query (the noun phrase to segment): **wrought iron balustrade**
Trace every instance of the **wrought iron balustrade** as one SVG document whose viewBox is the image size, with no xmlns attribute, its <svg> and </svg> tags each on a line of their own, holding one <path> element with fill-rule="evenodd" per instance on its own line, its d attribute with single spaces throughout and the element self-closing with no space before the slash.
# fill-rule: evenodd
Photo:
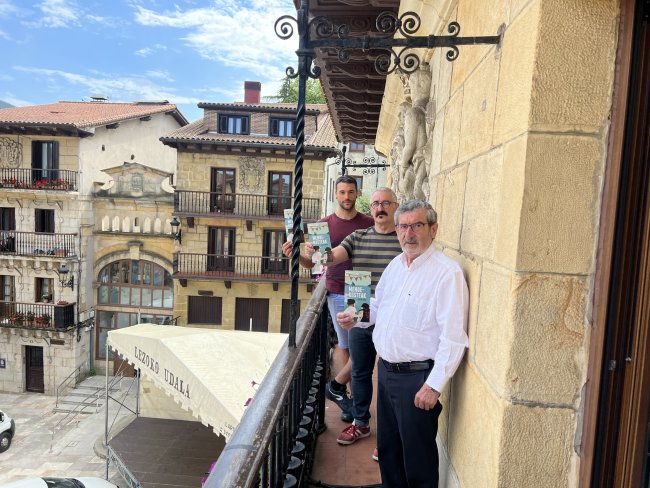
<svg viewBox="0 0 650 488">
<path fill-rule="evenodd" d="M 8 168 L 0 168 L 0 188 L 39 190 L 68 191 L 78 191 L 78 172 L 69 170 L 55 169 Z"/>
<path fill-rule="evenodd" d="M 306 486 L 312 470 L 314 450 L 317 435 L 324 430 L 325 399 L 324 390 L 327 379 L 329 345 L 327 331 L 326 283 L 320 282 L 305 310 L 297 321 L 296 347 L 282 348 L 264 379 L 205 483 L 203 488 L 258 487 Z"/>
<path fill-rule="evenodd" d="M 214 254 L 180 253 L 175 256 L 174 265 L 174 278 L 192 277 L 225 279 L 254 278 L 272 281 L 286 281 L 290 280 L 289 271 L 289 258 L 282 256 L 249 256 Z M 310 270 L 301 269 L 301 280 L 311 280 Z"/>
<path fill-rule="evenodd" d="M 74 303 L 61 305 L 55 304 L 0 301 L 0 326 L 27 327 L 49 329 L 54 328 L 61 329 L 75 325 Z"/>
<path fill-rule="evenodd" d="M 0 254 L 7 254 L 27 256 L 76 257 L 76 234 L 47 233 L 9 231 L 0 231 Z"/>
<path fill-rule="evenodd" d="M 232 193 L 207 192 L 178 190 L 174 194 L 175 212 L 180 214 L 195 215 L 207 215 L 221 217 L 227 217 L 231 216 L 239 217 L 283 218 L 284 209 L 293 208 L 293 197 L 285 196 Z M 320 218 L 321 202 L 319 198 L 302 198 L 303 208 L 302 217 L 306 220 L 316 220 Z"/>
</svg>

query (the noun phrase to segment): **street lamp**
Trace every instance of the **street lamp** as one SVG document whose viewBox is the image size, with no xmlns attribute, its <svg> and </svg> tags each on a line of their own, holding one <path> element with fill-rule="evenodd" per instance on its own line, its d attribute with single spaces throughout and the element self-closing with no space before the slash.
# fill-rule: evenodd
<svg viewBox="0 0 650 488">
<path fill-rule="evenodd" d="M 174 216 L 170 223 L 172 229 L 172 233 L 171 233 L 173 240 L 179 242 L 177 243 L 181 244 L 181 238 L 182 232 L 180 228 L 181 223 L 176 216 Z"/>
<path fill-rule="evenodd" d="M 65 263 L 62 263 L 58 270 L 59 280 L 62 288 L 70 287 L 74 291 L 74 276 L 71 275 L 68 280 L 68 275 L 70 271 Z"/>
</svg>

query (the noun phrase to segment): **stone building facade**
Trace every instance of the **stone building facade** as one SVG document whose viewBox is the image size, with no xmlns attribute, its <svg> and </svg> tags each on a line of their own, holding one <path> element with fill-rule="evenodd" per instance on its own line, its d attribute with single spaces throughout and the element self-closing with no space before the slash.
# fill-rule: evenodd
<svg viewBox="0 0 650 488">
<path fill-rule="evenodd" d="M 203 103 L 204 118 L 163 138 L 164 143 L 179 150 L 174 215 L 182 220 L 182 241 L 175 256 L 174 273 L 175 298 L 174 315 L 183 326 L 217 326 L 229 329 L 281 332 L 288 332 L 290 303 L 289 260 L 282 255 L 281 246 L 286 240 L 282 211 L 293 207 L 295 132 L 295 107 L 288 104 L 260 103 L 258 82 L 247 82 L 246 101 L 235 103 Z M 325 159 L 336 152 L 331 124 L 325 106 L 308 106 L 305 119 L 306 149 L 303 178 L 303 223 L 316 220 L 322 216 L 323 167 Z M 299 298 L 304 308 L 310 295 L 312 285 L 310 275 L 302 269 Z"/>
<path fill-rule="evenodd" d="M 60 383 L 77 368 L 87 372 L 93 363 L 96 351 L 95 332 L 92 328 L 98 279 L 95 268 L 97 253 L 94 232 L 101 228 L 102 219 L 96 220 L 93 186 L 111 181 L 110 168 L 124 161 L 149 161 L 168 176 L 175 171 L 175 151 L 162 145 L 158 137 L 187 123 L 174 105 L 165 102 L 145 103 L 58 102 L 49 105 L 0 109 L 0 278 L 3 290 L 0 299 L 0 358 L 6 367 L 0 369 L 0 391 L 33 391 L 53 394 Z M 169 222 L 172 197 L 167 193 L 167 206 L 150 216 Z M 162 245 L 158 255 L 164 256 L 170 269 L 170 251 Z M 169 233 L 169 225 L 160 224 L 158 234 Z"/>
</svg>

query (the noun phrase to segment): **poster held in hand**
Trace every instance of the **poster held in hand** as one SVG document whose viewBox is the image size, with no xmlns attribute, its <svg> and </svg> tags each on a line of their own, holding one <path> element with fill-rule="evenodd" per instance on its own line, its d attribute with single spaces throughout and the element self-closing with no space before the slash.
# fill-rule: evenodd
<svg viewBox="0 0 650 488">
<path fill-rule="evenodd" d="M 345 273 L 345 291 L 346 309 L 343 311 L 355 317 L 355 323 L 370 322 L 370 307 L 371 285 L 371 272 L 365 271 L 357 271 L 347 270 Z"/>
</svg>

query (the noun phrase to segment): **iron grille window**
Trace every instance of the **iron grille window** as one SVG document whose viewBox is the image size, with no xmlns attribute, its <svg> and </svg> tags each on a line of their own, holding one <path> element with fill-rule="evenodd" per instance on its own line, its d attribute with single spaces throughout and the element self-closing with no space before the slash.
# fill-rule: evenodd
<svg viewBox="0 0 650 488">
<path fill-rule="evenodd" d="M 365 152 L 365 144 L 361 143 L 351 142 L 349 145 L 349 151 L 352 152 Z"/>
<path fill-rule="evenodd" d="M 218 126 L 220 133 L 229 134 L 250 134 L 250 116 L 246 115 L 239 115 L 221 114 L 218 116 L 219 122 Z"/>
<path fill-rule="evenodd" d="M 270 126 L 269 135 L 273 137 L 295 137 L 295 122 L 293 119 L 279 118 L 272 117 L 270 120 Z"/>
<path fill-rule="evenodd" d="M 204 296 L 188 296 L 188 324 L 197 324 L 218 325 L 222 324 L 222 297 Z"/>
</svg>

